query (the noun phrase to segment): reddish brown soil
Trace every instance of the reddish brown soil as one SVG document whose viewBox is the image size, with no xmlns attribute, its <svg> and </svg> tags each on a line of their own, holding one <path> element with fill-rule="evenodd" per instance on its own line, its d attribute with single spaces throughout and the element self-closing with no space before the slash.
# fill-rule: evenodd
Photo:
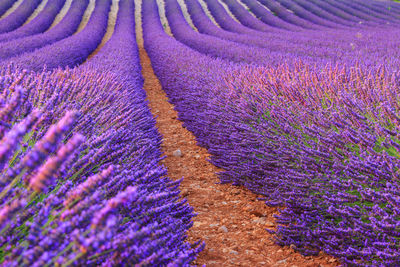
<svg viewBox="0 0 400 267">
<path fill-rule="evenodd" d="M 188 233 L 188 242 L 194 242 L 203 239 L 206 243 L 206 247 L 194 263 L 198 265 L 219 266 L 337 266 L 338 262 L 332 257 L 322 254 L 316 257 L 305 257 L 295 252 L 291 248 L 277 246 L 272 240 L 272 236 L 264 229 L 268 228 L 274 229 L 275 225 L 273 215 L 277 210 L 268 207 L 262 202 L 257 200 L 257 196 L 246 189 L 229 185 L 215 184 L 219 181 L 216 174 L 220 170 L 207 161 L 209 155 L 206 149 L 198 146 L 192 133 L 182 127 L 181 122 L 177 120 L 177 113 L 163 91 L 157 78 L 154 74 L 148 57 L 144 49 L 140 47 L 140 56 L 143 68 L 142 72 L 145 80 L 144 87 L 147 93 L 150 107 L 157 121 L 157 126 L 163 137 L 162 149 L 167 157 L 163 162 L 168 169 L 169 176 L 175 180 L 184 177 L 181 187 L 183 197 L 187 198 L 190 204 L 198 214 L 194 219 L 194 225 Z M 181 157 L 172 155 L 179 148 L 182 153 Z"/>
</svg>

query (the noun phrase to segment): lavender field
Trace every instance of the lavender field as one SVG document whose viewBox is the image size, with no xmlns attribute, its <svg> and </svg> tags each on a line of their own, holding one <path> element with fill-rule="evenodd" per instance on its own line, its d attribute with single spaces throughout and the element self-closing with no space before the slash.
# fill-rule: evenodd
<svg viewBox="0 0 400 267">
<path fill-rule="evenodd" d="M 275 246 L 311 259 L 323 254 L 333 258 L 334 266 L 400 266 L 400 2 L 371 0 L 0 0 L 0 266 L 197 266 L 211 242 L 207 235 L 194 242 L 189 240 L 190 230 L 206 222 L 194 222 L 199 209 L 189 193 L 182 194 L 182 179 L 171 178 L 172 170 L 164 164 L 165 157 L 188 157 L 180 151 L 170 155 L 165 152 L 166 140 L 173 137 L 160 134 L 155 108 L 150 109 L 145 83 L 142 53 L 148 54 L 154 74 L 177 114 L 177 120 L 194 135 L 197 145 L 208 150 L 210 163 L 222 170 L 217 173 L 220 183 L 252 192 L 268 207 L 275 210 L 273 227 L 264 227 L 265 236 L 274 240 Z M 272 261 L 252 262 L 254 266 L 295 266 L 282 261 Z M 247 263 L 225 261 L 223 266 L 253 266 Z M 210 266 L 222 266 L 211 260 L 201 260 Z M 220 219 L 230 217 L 229 205 Z M 228 225 L 220 231 L 230 234 Z"/>
</svg>

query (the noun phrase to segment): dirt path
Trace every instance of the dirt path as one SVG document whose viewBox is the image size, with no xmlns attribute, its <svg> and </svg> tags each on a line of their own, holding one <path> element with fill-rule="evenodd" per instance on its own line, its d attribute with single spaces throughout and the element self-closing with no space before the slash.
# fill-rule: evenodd
<svg viewBox="0 0 400 267">
<path fill-rule="evenodd" d="M 215 184 L 219 181 L 215 173 L 220 171 L 206 160 L 209 155 L 205 149 L 197 146 L 194 136 L 187 130 L 183 128 L 181 122 L 177 120 L 177 112 L 173 109 L 153 72 L 150 61 L 144 49 L 140 47 L 140 56 L 143 69 L 142 73 L 145 80 L 144 87 L 147 93 L 150 107 L 157 120 L 157 126 L 160 132 L 164 136 L 162 149 L 167 157 L 163 162 L 168 169 L 169 178 L 176 179 L 184 178 L 181 186 L 182 194 L 199 215 L 194 220 L 194 225 L 188 233 L 188 241 L 192 242 L 205 239 L 206 248 L 199 256 L 195 263 L 198 265 L 217 266 L 337 266 L 336 260 L 326 255 L 315 257 L 304 257 L 289 248 L 282 248 L 271 241 L 272 236 L 264 229 L 275 227 L 272 215 L 276 210 L 268 207 L 262 202 L 256 200 L 257 196 L 245 189 L 228 185 Z M 179 157 L 177 150 L 182 151 Z"/>
</svg>

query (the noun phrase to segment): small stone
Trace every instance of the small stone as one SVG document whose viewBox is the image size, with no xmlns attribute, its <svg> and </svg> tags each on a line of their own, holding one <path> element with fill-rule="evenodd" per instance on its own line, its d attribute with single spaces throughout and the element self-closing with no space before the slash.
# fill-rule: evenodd
<svg viewBox="0 0 400 267">
<path fill-rule="evenodd" d="M 267 221 L 266 220 L 265 225 L 268 227 L 274 227 L 275 226 L 273 222 Z"/>
<path fill-rule="evenodd" d="M 182 157 L 182 153 L 180 149 L 178 149 L 173 152 L 173 156 L 178 157 Z"/>
<path fill-rule="evenodd" d="M 219 227 L 219 230 L 223 232 L 227 233 L 228 231 L 227 227 L 223 225 L 224 226 Z"/>
<path fill-rule="evenodd" d="M 224 248 L 221 250 L 225 253 L 229 250 L 225 248 Z"/>
<path fill-rule="evenodd" d="M 181 192 L 181 194 L 184 198 L 185 197 L 189 195 L 189 193 L 187 189 L 183 189 Z"/>
<path fill-rule="evenodd" d="M 254 211 L 252 211 L 249 213 L 258 217 L 264 217 L 264 216 L 261 212 L 253 210 Z"/>
<path fill-rule="evenodd" d="M 281 261 L 276 262 L 277 265 L 286 264 L 287 260 L 285 259 L 283 260 L 279 260 Z"/>
<path fill-rule="evenodd" d="M 193 227 L 198 227 L 202 225 L 202 223 L 200 222 L 194 222 Z"/>
<path fill-rule="evenodd" d="M 337 260 L 333 258 L 329 260 L 329 263 L 337 262 L 335 261 Z"/>
<path fill-rule="evenodd" d="M 236 251 L 235 250 L 231 250 L 230 253 L 231 254 L 239 255 L 237 254 L 240 254 Z"/>
<path fill-rule="evenodd" d="M 251 250 L 245 250 L 246 255 L 252 254 L 255 253 Z"/>
<path fill-rule="evenodd" d="M 197 154 L 193 157 L 195 157 L 195 159 L 200 159 L 200 155 Z"/>
<path fill-rule="evenodd" d="M 254 218 L 253 221 L 254 223 L 261 224 L 266 224 L 266 218 L 265 217 L 262 217 L 258 218 Z"/>
<path fill-rule="evenodd" d="M 215 227 L 219 225 L 218 223 L 216 224 L 211 224 L 208 226 L 212 227 Z"/>
<path fill-rule="evenodd" d="M 280 249 L 276 252 L 281 253 L 284 251 L 281 249 Z"/>
<path fill-rule="evenodd" d="M 220 202 L 224 205 L 227 205 L 228 203 L 224 201 Z"/>
</svg>

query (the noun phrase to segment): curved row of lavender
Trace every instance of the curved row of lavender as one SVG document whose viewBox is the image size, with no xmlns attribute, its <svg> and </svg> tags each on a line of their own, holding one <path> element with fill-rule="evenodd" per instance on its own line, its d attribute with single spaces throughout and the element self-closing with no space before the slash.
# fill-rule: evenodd
<svg viewBox="0 0 400 267">
<path fill-rule="evenodd" d="M 31 52 L 44 46 L 49 45 L 68 37 L 76 32 L 79 26 L 85 11 L 89 4 L 89 0 L 83 0 L 79 1 L 73 1 L 68 11 L 63 18 L 59 23 L 49 30 L 43 33 L 21 38 L 6 42 L 2 42 L 0 48 L 0 62 L 5 60 L 16 56 L 21 54 Z"/>
<path fill-rule="evenodd" d="M 33 20 L 26 24 L 20 27 L 13 31 L 0 35 L 0 42 L 4 42 L 23 37 L 36 34 L 41 33 L 45 31 L 50 27 L 56 16 L 59 12 L 65 3 L 65 0 L 55 0 L 53 1 L 49 1 L 43 9 Z"/>
<path fill-rule="evenodd" d="M 367 27 L 358 27 L 353 30 L 345 29 L 327 29 L 323 31 L 305 31 L 297 33 L 278 32 L 260 33 L 255 37 L 251 34 L 231 33 L 218 28 L 204 13 L 201 7 L 196 7 L 189 2 L 189 9 L 194 23 L 200 32 L 206 34 L 200 34 L 192 29 L 186 21 L 176 0 L 167 0 L 166 5 L 166 13 L 173 36 L 183 43 L 209 56 L 217 57 L 236 62 L 246 62 L 260 65 L 273 66 L 279 65 L 283 60 L 290 65 L 301 61 L 317 67 L 329 64 L 340 64 L 345 61 L 351 65 L 362 64 L 369 67 L 384 64 L 386 68 L 395 70 L 400 62 L 400 52 L 394 48 L 390 56 L 386 53 L 388 47 L 395 47 L 400 44 L 396 37 L 399 32 L 397 27 L 390 25 L 384 25 L 385 31 L 380 30 L 384 26 Z M 225 22 L 224 27 L 232 22 Z M 227 29 L 232 32 L 236 29 Z M 293 47 L 293 43 L 299 44 Z M 255 46 L 250 50 L 249 46 Z"/>
<path fill-rule="evenodd" d="M 0 20 L 0 34 L 9 32 L 21 26 L 29 17 L 38 6 L 40 4 L 41 0 L 24 0 L 13 12 L 6 17 Z"/>
<path fill-rule="evenodd" d="M 287 30 L 298 31 L 302 30 L 303 28 L 293 24 L 288 23 L 272 13 L 262 8 L 261 4 L 259 3 L 255 0 L 244 0 L 243 2 L 253 13 L 258 19 L 267 24 L 275 27 L 287 29 Z M 309 27 L 313 28 L 313 25 Z"/>
<path fill-rule="evenodd" d="M 271 16 L 275 17 L 275 16 L 279 18 L 288 24 L 292 24 L 298 26 L 302 28 L 311 29 L 320 29 L 319 24 L 314 24 L 295 15 L 279 5 L 276 1 L 268 1 L 272 4 L 267 6 L 272 12 L 266 10 L 260 3 L 255 0 L 244 0 L 243 3 L 245 3 L 249 8 L 259 19 L 265 23 L 270 24 L 269 20 L 267 18 Z"/>
<path fill-rule="evenodd" d="M 97 48 L 106 32 L 108 22 L 108 18 L 111 5 L 111 0 L 97 0 L 95 7 L 85 28 L 78 33 L 47 46 L 45 46 L 32 52 L 23 54 L 12 58 L 7 59 L 6 63 L 2 64 L 13 63 L 28 70 L 37 71 L 42 71 L 45 66 L 48 71 L 59 67 L 63 68 L 76 66 L 84 62 L 89 55 Z"/>
<path fill-rule="evenodd" d="M 187 229 L 192 225 L 193 209 L 179 197 L 179 181 L 174 182 L 166 177 L 166 169 L 161 165 L 160 136 L 155 127 L 155 122 L 144 99 L 143 85 L 135 36 L 134 0 L 122 0 L 120 3 L 115 32 L 109 41 L 97 55 L 78 68 L 63 70 L 59 69 L 49 72 L 28 72 L 18 67 L 11 66 L 0 69 L 0 122 L 0 226 L 1 266 L 119 266 L 123 265 L 142 266 L 189 266 L 204 245 L 185 243 Z M 118 58 L 112 65 L 105 65 Z"/>
<path fill-rule="evenodd" d="M 186 28 L 175 1 L 167 0 L 166 11 L 175 40 L 166 34 L 160 22 L 156 1 L 143 1 L 143 25 L 145 45 L 156 74 L 184 124 L 197 138 L 198 143 L 207 148 L 212 156 L 211 162 L 226 170 L 220 175 L 221 181 L 245 186 L 254 192 L 263 195 L 267 205 L 281 207 L 277 220 L 278 227 L 274 232 L 278 244 L 290 246 L 306 255 L 315 255 L 322 251 L 338 257 L 343 264 L 351 266 L 400 266 L 400 183 L 398 178 L 400 168 L 399 85 L 400 76 L 396 40 L 389 37 L 398 30 L 389 25 L 376 28 L 356 28 L 337 42 L 345 42 L 359 32 L 369 37 L 363 53 L 374 51 L 373 41 L 380 40 L 375 56 L 386 57 L 388 67 L 381 61 L 370 62 L 356 53 L 352 56 L 357 65 L 347 58 L 338 61 L 341 65 L 319 65 L 316 69 L 305 59 L 302 63 L 286 64 L 287 60 L 272 68 L 233 63 L 201 54 L 202 50 L 190 43 L 198 52 L 187 47 L 184 33 L 176 31 Z M 387 61 L 387 51 L 380 48 L 387 45 L 396 56 Z M 226 29 L 240 31 L 244 28 L 225 25 Z M 307 38 L 314 38 L 315 34 L 303 33 Z M 186 1 L 190 11 L 194 1 Z M 225 47 L 220 53 L 229 52 L 229 47 Z M 288 39 L 295 33 L 287 31 Z M 347 33 L 340 30 L 338 34 Z"/>
<path fill-rule="evenodd" d="M 346 20 L 339 16 L 336 16 L 330 13 L 316 5 L 313 5 L 310 1 L 302 0 L 295 0 L 295 3 L 312 13 L 318 16 L 326 19 L 332 22 L 343 25 L 348 26 L 354 26 L 354 22 Z"/>
<path fill-rule="evenodd" d="M 248 46 L 255 46 L 265 49 L 264 53 L 276 52 L 284 51 L 284 55 L 289 56 L 293 59 L 303 60 L 308 57 L 308 62 L 315 60 L 321 64 L 321 58 L 332 61 L 339 56 L 337 52 L 331 49 L 333 47 L 343 46 L 343 42 L 321 42 L 314 41 L 315 45 L 310 45 L 309 34 L 301 34 L 303 37 L 296 35 L 289 39 L 284 32 L 259 33 L 253 32 L 249 28 L 247 31 L 237 30 L 235 29 L 237 23 L 224 20 L 224 24 L 229 29 L 225 31 L 213 23 L 207 16 L 200 4 L 194 0 L 185 0 L 186 5 L 191 19 L 194 25 L 200 33 L 202 33 Z M 342 52 L 353 55 L 354 53 L 348 44 L 346 48 L 342 48 Z M 258 54 L 261 58 L 260 61 L 264 64 L 268 64 L 268 59 L 266 60 L 265 56 Z M 209 1 L 210 7 L 219 7 L 219 4 L 215 1 Z M 212 54 L 217 56 L 224 55 L 227 60 L 227 53 L 218 53 Z M 179 40 L 181 35 L 180 32 L 172 31 L 176 33 Z M 294 38 L 298 46 L 293 46 L 292 41 Z M 188 39 L 184 39 L 184 43 L 188 43 Z M 254 47 L 250 52 L 255 53 Z M 217 22 L 221 21 L 216 17 Z M 251 57 L 248 62 L 252 62 Z M 315 46 L 319 47 L 316 51 Z M 199 46 L 190 46 L 194 48 Z M 236 59 L 232 61 L 241 61 Z M 224 18 L 229 15 L 225 14 Z M 225 42 L 223 45 L 228 46 Z M 172 27 L 176 24 L 171 24 Z M 186 35 L 189 32 L 185 31 Z M 209 45 L 214 45 L 215 42 Z M 248 50 L 248 47 L 243 48 Z M 228 31 L 232 29 L 233 32 Z M 311 57 L 308 55 L 314 55 Z"/>
<path fill-rule="evenodd" d="M 16 2 L 13 0 L 5 0 L 0 2 L 0 16 L 1 16 L 6 13 L 8 9 L 12 7 L 12 5 Z"/>
<path fill-rule="evenodd" d="M 256 47 L 251 47 L 242 43 L 238 43 L 222 39 L 205 34 L 198 33 L 192 29 L 185 19 L 181 9 L 177 1 L 175 0 L 165 0 L 165 11 L 171 31 L 176 39 L 188 46 L 210 56 L 217 57 L 236 62 L 245 62 L 251 64 L 256 64 L 263 65 L 282 61 L 286 55 L 279 52 L 271 51 Z"/>
</svg>

